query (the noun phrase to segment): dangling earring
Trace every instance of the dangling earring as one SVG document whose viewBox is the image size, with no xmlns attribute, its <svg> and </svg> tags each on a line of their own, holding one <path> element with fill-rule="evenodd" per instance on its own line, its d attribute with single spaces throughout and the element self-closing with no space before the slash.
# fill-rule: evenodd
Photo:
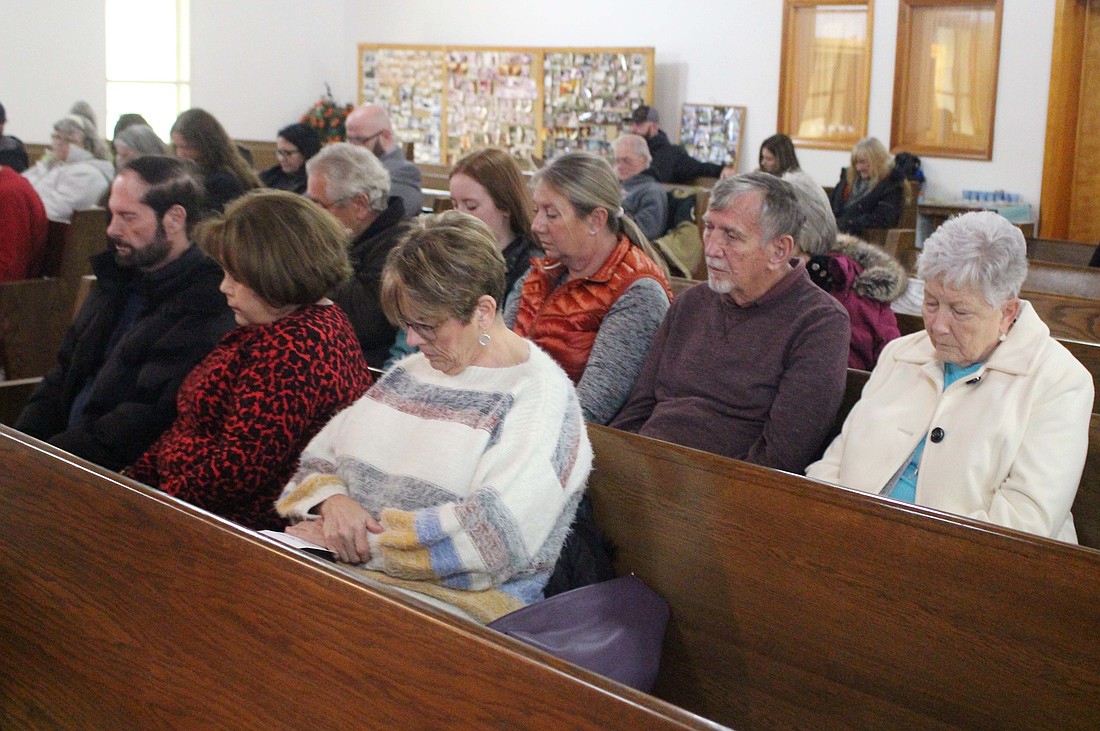
<svg viewBox="0 0 1100 731">
<path fill-rule="evenodd" d="M 483 347 L 488 346 L 492 339 L 488 332 L 483 330 L 478 338 L 478 343 Z"/>
</svg>

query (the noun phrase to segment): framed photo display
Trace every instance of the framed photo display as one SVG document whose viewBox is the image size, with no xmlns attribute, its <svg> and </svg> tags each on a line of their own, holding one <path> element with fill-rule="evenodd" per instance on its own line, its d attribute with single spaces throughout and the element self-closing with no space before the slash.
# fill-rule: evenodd
<svg viewBox="0 0 1100 731">
<path fill-rule="evenodd" d="M 690 155 L 703 161 L 721 164 L 729 164 L 738 169 L 739 157 L 747 107 L 741 106 L 686 103 L 682 105 L 680 135 L 681 143 Z"/>
<path fill-rule="evenodd" d="M 566 151 L 587 150 L 609 155 L 610 141 L 617 137 L 634 108 L 653 99 L 654 48 L 543 48 L 440 46 L 400 46 L 385 44 L 359 44 L 359 103 L 374 103 L 388 108 L 396 137 L 403 143 L 413 143 L 415 163 L 452 164 L 470 151 L 491 145 L 507 149 L 520 160 L 547 159 Z"/>
</svg>

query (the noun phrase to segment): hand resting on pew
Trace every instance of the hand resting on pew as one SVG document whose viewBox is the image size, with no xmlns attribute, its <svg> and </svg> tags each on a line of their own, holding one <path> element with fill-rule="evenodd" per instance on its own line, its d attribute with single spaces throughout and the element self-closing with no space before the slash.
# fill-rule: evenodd
<svg viewBox="0 0 1100 731">
<path fill-rule="evenodd" d="M 338 494 L 324 501 L 320 506 L 321 518 L 302 521 L 288 527 L 286 532 L 303 539 L 328 548 L 336 554 L 340 561 L 347 563 L 367 563 L 371 557 L 368 533 L 378 534 L 383 531 L 381 524 L 366 510 L 350 497 Z"/>
</svg>

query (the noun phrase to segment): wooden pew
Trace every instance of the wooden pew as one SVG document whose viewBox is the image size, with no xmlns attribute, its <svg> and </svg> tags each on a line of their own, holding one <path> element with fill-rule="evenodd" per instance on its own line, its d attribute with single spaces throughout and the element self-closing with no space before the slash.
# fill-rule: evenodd
<svg viewBox="0 0 1100 731">
<path fill-rule="evenodd" d="M 1100 553 L 841 488 L 597 426 L 588 427 L 597 458 L 590 485 L 596 521 L 617 547 L 616 570 L 635 573 L 670 603 L 672 612 L 656 695 L 731 728 L 1059 728 L 1096 728 L 1100 722 L 1100 601 Z"/>
<path fill-rule="evenodd" d="M 0 606 L 0 689 L 0 726 L 7 728 L 153 728 L 169 726 L 237 729 L 339 728 L 717 729 L 714 725 L 661 701 L 555 659 L 486 628 L 466 622 L 386 589 L 374 589 L 352 580 L 332 564 L 292 550 L 0 426 L 0 503 L 8 525 L 0 536 L 5 598 Z"/>
<path fill-rule="evenodd" d="M 1028 260 L 1083 267 L 1087 267 L 1096 248 L 1096 244 L 1061 240 L 1034 238 L 1027 238 L 1027 254 Z"/>
<path fill-rule="evenodd" d="M 1097 408 L 1094 404 L 1094 412 L 1090 421 L 1089 448 L 1079 488 L 1072 508 L 1079 544 L 1093 548 L 1100 548 L 1100 413 L 1095 412 Z"/>
<path fill-rule="evenodd" d="M 1053 336 L 1060 339 L 1068 339 L 1094 343 L 1100 343 L 1100 300 L 1066 296 L 1040 292 L 1026 291 L 1021 293 L 1021 297 L 1029 301 L 1041 318 L 1049 327 Z"/>
<path fill-rule="evenodd" d="M 235 140 L 236 144 L 245 148 L 252 154 L 252 167 L 257 171 L 262 171 L 277 164 L 278 160 L 275 152 L 277 145 L 274 139 L 270 140 Z"/>
<path fill-rule="evenodd" d="M 1036 261 L 1030 261 L 1028 268 L 1028 273 L 1022 289 L 1029 292 L 1040 292 L 1067 296 L 1100 300 L 1100 268 L 1080 267 Z"/>
<path fill-rule="evenodd" d="M 6 380 L 0 380 L 0 424 L 11 426 L 14 425 L 37 385 L 43 379 L 39 378 L 28 378 L 30 379 Z"/>
</svg>

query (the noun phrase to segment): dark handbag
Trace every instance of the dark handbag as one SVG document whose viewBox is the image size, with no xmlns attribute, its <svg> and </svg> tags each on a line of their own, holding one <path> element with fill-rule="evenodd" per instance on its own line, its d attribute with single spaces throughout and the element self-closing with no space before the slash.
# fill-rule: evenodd
<svg viewBox="0 0 1100 731">
<path fill-rule="evenodd" d="M 560 658 L 642 691 L 650 693 L 656 680 L 669 612 L 668 604 L 634 575 L 628 575 L 565 592 L 527 606 L 491 622 L 487 626 Z"/>
</svg>

